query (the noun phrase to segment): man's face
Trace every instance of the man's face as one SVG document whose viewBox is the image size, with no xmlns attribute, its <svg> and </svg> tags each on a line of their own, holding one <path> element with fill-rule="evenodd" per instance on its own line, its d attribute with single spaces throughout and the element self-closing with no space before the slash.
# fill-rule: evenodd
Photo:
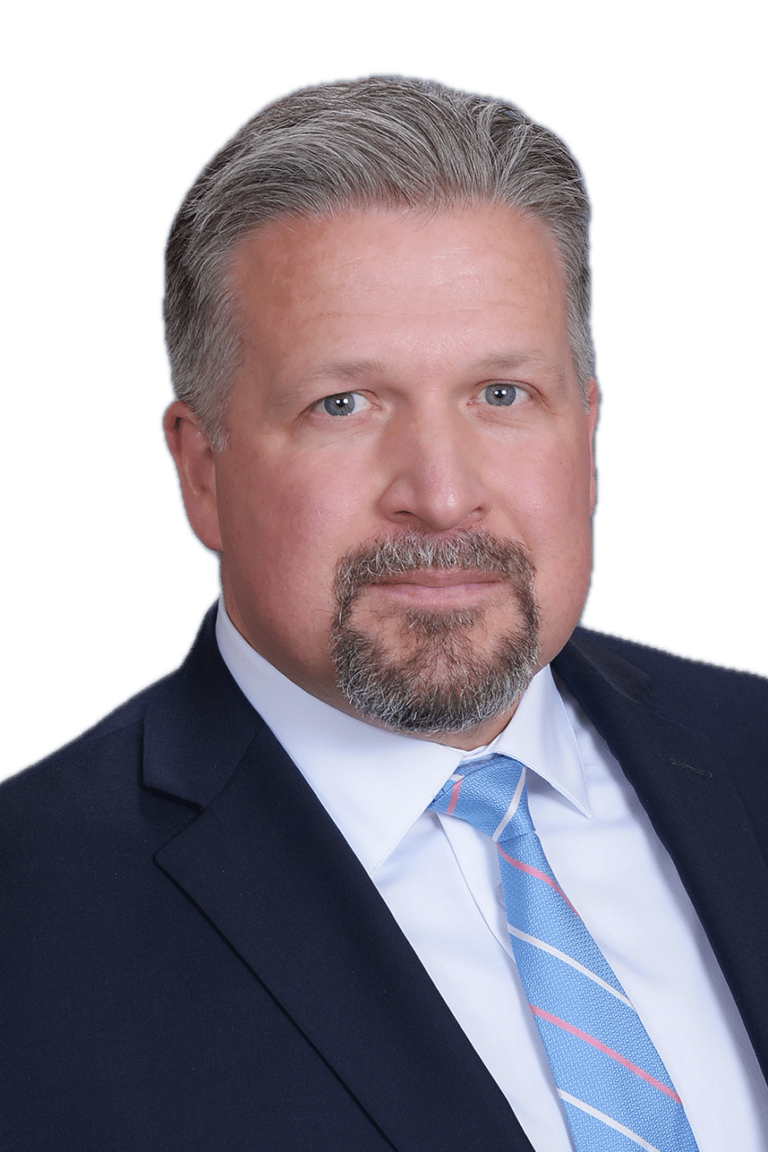
<svg viewBox="0 0 768 1152">
<path fill-rule="evenodd" d="M 486 697 L 460 737 L 448 737 L 445 711 L 464 696 L 466 683 L 511 659 L 523 680 L 558 653 L 577 621 L 588 588 L 594 491 L 592 441 L 597 409 L 596 386 L 591 385 L 587 412 L 575 378 L 567 335 L 564 289 L 557 250 L 547 225 L 503 208 L 480 207 L 432 217 L 372 209 L 334 219 L 273 221 L 245 239 L 237 249 L 231 279 L 239 302 L 242 360 L 230 395 L 227 448 L 212 454 L 179 404 L 168 414 L 182 417 L 175 450 L 192 524 L 208 546 L 220 551 L 224 600 L 233 623 L 256 650 L 299 685 L 333 705 L 397 727 L 439 732 L 433 737 L 467 748 L 489 740 L 507 721 L 521 686 Z M 424 700 L 441 699 L 437 724 L 408 725 L 341 691 L 337 679 L 365 679 L 370 660 L 379 681 L 398 679 Z"/>
</svg>

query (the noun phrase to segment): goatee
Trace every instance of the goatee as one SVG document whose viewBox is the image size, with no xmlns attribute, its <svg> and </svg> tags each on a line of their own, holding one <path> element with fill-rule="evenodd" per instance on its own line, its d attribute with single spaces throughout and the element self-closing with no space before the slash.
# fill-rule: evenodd
<svg viewBox="0 0 768 1152">
<path fill-rule="evenodd" d="M 534 569 L 528 552 L 522 545 L 480 531 L 444 539 L 412 533 L 364 545 L 345 556 L 337 567 L 335 593 L 338 609 L 332 632 L 332 653 L 340 689 L 361 716 L 400 732 L 424 735 L 462 732 L 509 710 L 524 692 L 536 670 L 539 652 L 538 615 L 534 592 Z M 504 580 L 517 607 L 517 624 L 499 637 L 488 650 L 479 641 L 487 608 L 474 606 L 450 611 L 408 610 L 402 613 L 402 637 L 396 654 L 388 652 L 386 643 L 355 626 L 353 609 L 360 593 L 370 584 L 422 569 L 459 570 L 490 575 Z"/>
</svg>

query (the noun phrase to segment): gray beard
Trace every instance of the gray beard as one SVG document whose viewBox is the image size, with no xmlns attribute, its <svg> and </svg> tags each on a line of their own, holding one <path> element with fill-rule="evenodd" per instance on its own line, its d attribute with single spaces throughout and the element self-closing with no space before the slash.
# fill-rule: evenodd
<svg viewBox="0 0 768 1152">
<path fill-rule="evenodd" d="M 361 716 L 397 731 L 422 735 L 463 732 L 509 710 L 524 692 L 535 671 L 539 654 L 538 615 L 533 586 L 533 565 L 525 547 L 480 531 L 442 540 L 413 533 L 366 545 L 344 556 L 336 570 L 335 593 L 338 609 L 332 632 L 332 652 L 339 688 Z M 461 569 L 501 576 L 509 585 L 510 593 L 517 601 L 521 623 L 501 636 L 490 652 L 477 652 L 471 630 L 481 623 L 486 609 L 476 607 L 445 612 L 410 610 L 403 614 L 403 627 L 407 634 L 404 654 L 391 658 L 385 644 L 363 633 L 351 621 L 353 607 L 361 590 L 381 579 L 423 569 Z"/>
</svg>

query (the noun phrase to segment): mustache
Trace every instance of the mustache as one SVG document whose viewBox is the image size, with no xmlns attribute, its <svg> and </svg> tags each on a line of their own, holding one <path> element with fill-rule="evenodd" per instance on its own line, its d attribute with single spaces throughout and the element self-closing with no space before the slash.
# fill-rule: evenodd
<svg viewBox="0 0 768 1152">
<path fill-rule="evenodd" d="M 341 620 L 346 616 L 353 601 L 364 588 L 382 579 L 424 569 L 443 570 L 464 570 L 497 576 L 511 583 L 529 602 L 533 602 L 533 582 L 535 570 L 529 551 L 521 543 L 500 537 L 486 531 L 479 530 L 454 535 L 446 538 L 417 533 L 404 533 L 395 537 L 367 542 L 347 553 L 339 563 L 335 577 L 334 590 Z"/>
</svg>

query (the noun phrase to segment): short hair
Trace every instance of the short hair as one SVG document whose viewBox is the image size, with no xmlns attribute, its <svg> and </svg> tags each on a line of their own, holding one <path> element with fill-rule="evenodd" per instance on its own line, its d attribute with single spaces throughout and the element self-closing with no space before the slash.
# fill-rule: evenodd
<svg viewBox="0 0 768 1152">
<path fill-rule="evenodd" d="M 202 171 L 184 200 L 172 226 L 166 251 L 166 339 L 175 393 L 199 418 L 215 449 L 225 445 L 226 396 L 239 362 L 239 339 L 226 277 L 236 243 L 264 222 L 287 216 L 326 217 L 372 206 L 421 211 L 459 210 L 478 203 L 501 204 L 544 220 L 552 231 L 561 259 L 567 297 L 568 334 L 575 371 L 583 392 L 595 366 L 590 326 L 589 202 L 580 168 L 562 140 L 511 104 L 418 79 L 379 76 L 304 88 L 266 107 L 246 123 Z"/>
</svg>

